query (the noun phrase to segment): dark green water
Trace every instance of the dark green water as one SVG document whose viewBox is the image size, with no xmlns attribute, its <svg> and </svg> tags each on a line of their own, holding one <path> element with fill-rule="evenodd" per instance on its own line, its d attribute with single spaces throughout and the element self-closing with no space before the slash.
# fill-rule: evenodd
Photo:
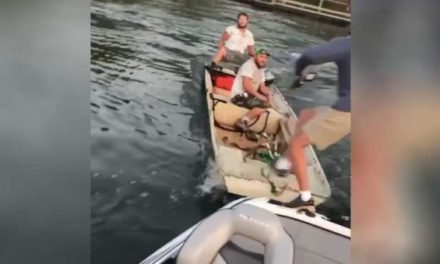
<svg viewBox="0 0 440 264">
<path fill-rule="evenodd" d="M 243 10 L 251 15 L 250 29 L 254 34 L 257 43 L 270 49 L 273 54 L 268 66 L 280 78 L 277 84 L 296 111 L 306 107 L 331 104 L 335 99 L 336 69 L 334 65 L 324 65 L 319 68 L 319 78 L 302 89 L 295 91 L 287 89 L 292 80 L 293 60 L 291 53 L 299 53 L 305 46 L 323 42 L 338 34 L 339 29 L 325 24 L 284 13 L 275 13 L 255 8 L 249 5 L 233 1 L 196 0 L 186 1 L 155 1 L 122 0 L 118 1 L 92 1 L 91 97 L 92 169 L 92 259 L 94 264 L 125 263 L 137 263 L 178 234 L 221 206 L 221 197 L 209 191 L 216 182 L 209 174 L 211 154 L 207 118 L 200 89 L 200 69 L 205 59 L 214 53 L 221 33 L 226 26 L 233 24 L 237 13 Z M 346 225 L 350 225 L 350 142 L 346 140 L 318 154 L 332 186 L 333 197 L 319 209 L 333 221 Z"/>
</svg>

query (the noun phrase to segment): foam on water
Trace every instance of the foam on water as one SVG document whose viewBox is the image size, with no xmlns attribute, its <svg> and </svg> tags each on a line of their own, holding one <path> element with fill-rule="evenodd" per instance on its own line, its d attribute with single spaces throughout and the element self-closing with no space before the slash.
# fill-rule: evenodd
<svg viewBox="0 0 440 264">
<path fill-rule="evenodd" d="M 207 166 L 204 174 L 203 175 L 204 179 L 202 183 L 198 186 L 198 190 L 200 190 L 202 194 L 207 194 L 211 192 L 214 188 L 219 189 L 224 188 L 224 184 L 221 178 L 218 173 L 218 167 L 214 159 L 210 158 L 207 163 Z"/>
</svg>

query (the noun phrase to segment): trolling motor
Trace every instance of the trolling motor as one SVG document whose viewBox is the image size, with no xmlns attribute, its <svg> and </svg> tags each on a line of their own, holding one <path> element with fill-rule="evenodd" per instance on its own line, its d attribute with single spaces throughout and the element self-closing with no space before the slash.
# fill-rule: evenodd
<svg viewBox="0 0 440 264">
<path fill-rule="evenodd" d="M 268 70 L 266 70 L 265 73 L 265 85 L 268 86 L 272 85 L 275 81 L 276 80 L 273 74 Z"/>
</svg>

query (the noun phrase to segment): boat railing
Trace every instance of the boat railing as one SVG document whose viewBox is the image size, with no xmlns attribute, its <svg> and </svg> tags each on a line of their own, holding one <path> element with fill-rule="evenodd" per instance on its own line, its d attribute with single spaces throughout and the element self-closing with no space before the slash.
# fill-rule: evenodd
<svg viewBox="0 0 440 264">
<path fill-rule="evenodd" d="M 349 22 L 351 21 L 351 12 L 350 14 L 351 6 L 351 1 L 333 0 L 319 0 L 319 2 L 314 2 L 318 4 L 312 4 L 312 1 L 304 0 L 254 0 L 254 2 L 267 5 L 275 6 L 279 6 L 287 8 L 292 9 L 306 13 L 316 14 L 317 15 L 344 21 Z M 328 8 L 329 4 L 334 6 L 338 6 L 338 8 Z"/>
</svg>

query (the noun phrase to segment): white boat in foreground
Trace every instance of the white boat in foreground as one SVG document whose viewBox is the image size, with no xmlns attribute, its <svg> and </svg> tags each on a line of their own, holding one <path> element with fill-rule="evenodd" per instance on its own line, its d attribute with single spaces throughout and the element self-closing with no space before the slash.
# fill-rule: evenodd
<svg viewBox="0 0 440 264">
<path fill-rule="evenodd" d="M 282 202 L 292 201 L 298 194 L 298 186 L 295 175 L 291 174 L 281 178 L 272 168 L 270 163 L 258 158 L 258 151 L 266 151 L 263 146 L 268 144 L 274 146 L 280 154 L 287 148 L 287 143 L 293 134 L 297 117 L 277 87 L 273 84 L 269 85 L 273 95 L 273 104 L 271 108 L 252 124 L 250 128 L 257 133 L 267 135 L 267 137 L 261 137 L 258 142 L 250 141 L 241 133 L 234 126 L 238 119 L 244 116 L 250 110 L 238 106 L 230 102 L 230 91 L 214 86 L 213 77 L 227 74 L 234 75 L 238 67 L 230 64 L 221 64 L 224 66 L 222 71 L 211 72 L 205 68 L 205 85 L 206 99 L 208 107 L 211 138 L 219 178 L 223 181 L 228 192 L 247 197 L 267 197 Z M 330 196 L 331 192 L 326 176 L 312 147 L 305 148 L 308 167 L 308 176 L 312 194 L 317 205 Z"/>
<path fill-rule="evenodd" d="M 201 221 L 159 249 L 140 263 L 143 264 L 253 264 L 257 263 L 272 264 L 304 264 L 317 263 L 321 264 L 350 263 L 350 245 L 351 231 L 347 228 L 328 221 L 324 216 L 317 214 L 313 217 L 300 213 L 296 210 L 280 206 L 270 203 L 268 198 L 243 198 L 228 204 L 212 215 Z"/>
</svg>

